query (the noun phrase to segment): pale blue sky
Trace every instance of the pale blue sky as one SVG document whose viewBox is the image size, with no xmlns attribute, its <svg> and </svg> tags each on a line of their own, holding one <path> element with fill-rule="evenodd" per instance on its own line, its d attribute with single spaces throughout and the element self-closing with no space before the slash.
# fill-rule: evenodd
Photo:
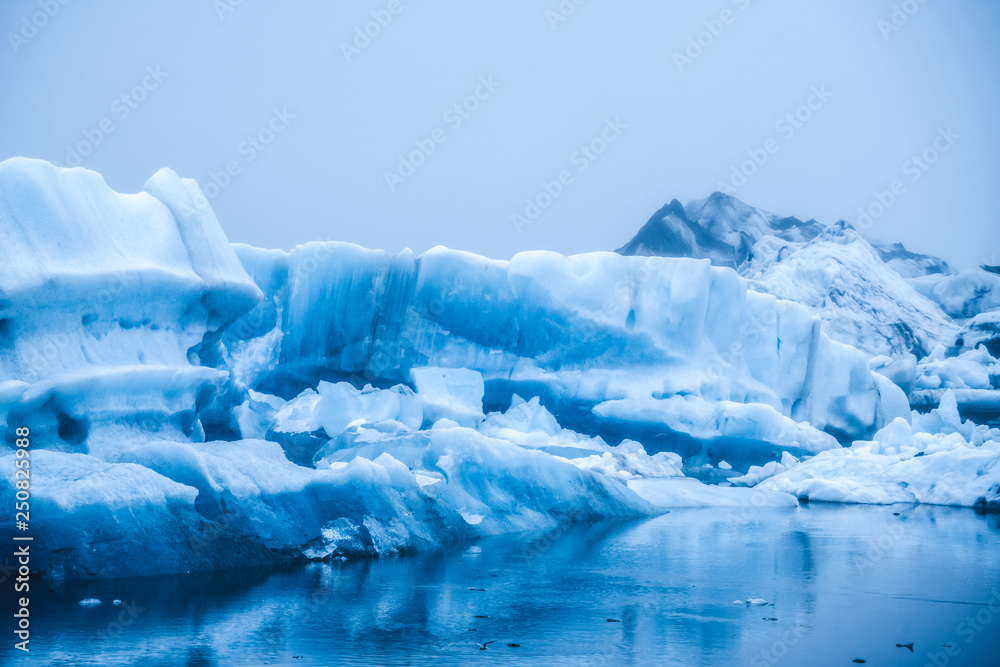
<svg viewBox="0 0 1000 667">
<path fill-rule="evenodd" d="M 961 267 L 998 259 L 1000 235 L 992 200 L 1000 174 L 1000 85 L 1000 4 L 990 0 L 725 0 L 677 2 L 587 0 L 564 21 L 550 22 L 559 0 L 295 2 L 174 0 L 168 2 L 7 0 L 0 5 L 1 158 L 24 155 L 98 169 L 115 189 L 134 192 L 162 165 L 206 184 L 231 161 L 240 171 L 211 200 L 230 240 L 283 249 L 313 239 L 337 239 L 395 251 L 408 246 L 419 252 L 438 244 L 503 258 L 523 249 L 545 248 L 570 253 L 621 246 L 664 202 L 705 197 L 771 137 L 778 148 L 735 194 L 746 202 L 781 214 L 852 221 L 898 178 L 906 189 L 871 228 L 871 235 L 943 256 Z M 566 169 L 570 177 L 550 205 L 519 233 L 510 219 Z M 415 140 L 436 148 L 413 173 L 390 187 L 384 173 L 398 169 L 398 156 L 416 149 Z M 958 136 L 925 172 L 903 163 L 933 146 L 939 131 L 950 127 Z M 342 47 L 379 11 L 392 18 L 362 50 L 345 57 Z M 831 92 L 794 131 L 775 123 L 807 102 L 814 86 Z M 878 24 L 904 3 L 918 10 L 897 30 L 884 35 Z M 707 29 L 702 53 L 679 69 L 675 55 Z M 576 152 L 603 134 L 612 140 L 600 156 Z M 45 6 L 54 14 L 36 34 L 24 25 Z M 97 141 L 89 156 L 77 158 L 66 149 Z M 463 115 L 448 109 L 479 91 Z M 246 141 L 258 134 L 261 151 Z"/>
</svg>

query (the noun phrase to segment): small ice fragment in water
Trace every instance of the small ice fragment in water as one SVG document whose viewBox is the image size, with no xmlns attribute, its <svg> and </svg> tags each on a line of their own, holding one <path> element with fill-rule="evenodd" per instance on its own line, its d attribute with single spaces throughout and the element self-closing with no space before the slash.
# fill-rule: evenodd
<svg viewBox="0 0 1000 667">
<path fill-rule="evenodd" d="M 81 606 L 94 606 L 102 604 L 102 600 L 95 598 L 87 598 L 77 603 Z"/>
<path fill-rule="evenodd" d="M 115 599 L 114 601 L 113 599 L 113 605 L 119 605 L 123 602 L 119 599 Z"/>
<path fill-rule="evenodd" d="M 767 601 L 763 599 L 759 598 L 752 598 L 748 597 L 746 600 L 746 604 L 752 606 L 762 606 L 767 605 Z"/>
<path fill-rule="evenodd" d="M 727 470 L 731 470 L 732 466 L 725 461 L 721 461 L 717 464 L 719 469 Z"/>
</svg>

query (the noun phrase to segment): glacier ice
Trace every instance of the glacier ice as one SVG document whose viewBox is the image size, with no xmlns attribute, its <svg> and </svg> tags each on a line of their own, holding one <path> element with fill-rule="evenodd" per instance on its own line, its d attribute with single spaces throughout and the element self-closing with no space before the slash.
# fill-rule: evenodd
<svg viewBox="0 0 1000 667">
<path fill-rule="evenodd" d="M 831 338 L 866 352 L 880 389 L 886 378 L 901 388 L 912 406 L 924 411 L 936 406 L 946 388 L 955 388 L 962 414 L 993 423 L 1000 417 L 1000 396 L 979 377 L 973 382 L 955 376 L 964 362 L 953 359 L 982 345 L 994 356 L 1000 355 L 997 290 L 1000 271 L 990 265 L 957 273 L 942 259 L 911 252 L 900 244 L 888 244 L 870 239 L 843 221 L 830 225 L 777 216 L 719 193 L 683 206 L 674 201 L 652 217 L 633 239 L 617 251 L 627 255 L 688 256 L 708 258 L 715 265 L 736 267 L 752 289 L 803 304 L 823 322 L 823 331 Z M 887 397 L 896 407 L 885 410 L 886 414 L 901 414 L 902 401 L 897 393 Z"/>
<path fill-rule="evenodd" d="M 419 367 L 410 369 L 410 376 L 419 399 L 423 418 L 432 423 L 444 418 L 465 426 L 474 426 L 484 419 L 483 408 L 484 384 L 482 375 L 474 370 L 459 368 Z"/>
<path fill-rule="evenodd" d="M 956 347 L 963 350 L 975 349 L 982 344 L 995 357 L 1000 357 L 1000 310 L 979 314 L 967 321 L 955 341 Z"/>
<path fill-rule="evenodd" d="M 194 205 L 198 185 L 165 169 L 150 178 L 141 194 L 124 195 L 113 192 L 98 174 L 84 169 L 60 169 L 44 162 L 18 158 L 0 162 L 0 229 L 3 233 L 4 262 L 0 262 L 0 330 L 4 339 L 0 360 L 0 409 L 8 424 L 28 421 L 44 440 L 67 444 L 69 451 L 85 444 L 90 431 L 132 425 L 138 431 L 173 430 L 183 437 L 202 437 L 205 421 L 195 418 L 199 407 L 208 407 L 227 382 L 228 372 L 211 366 L 218 355 L 218 333 L 263 297 L 230 248 L 212 211 Z"/>
<path fill-rule="evenodd" d="M 507 263 L 438 247 L 418 257 L 406 252 L 393 256 L 341 243 L 316 243 L 298 247 L 287 254 L 237 247 L 241 260 L 265 293 L 265 299 L 221 336 L 228 350 L 248 349 L 267 366 L 249 373 L 258 379 L 254 389 L 285 397 L 333 379 L 377 386 L 410 381 L 410 371 L 421 366 L 478 370 L 484 381 L 484 401 L 488 410 L 506 407 L 514 393 L 538 397 L 566 424 L 621 440 L 621 426 L 591 414 L 590 409 L 608 400 L 689 395 L 711 402 L 762 403 L 784 415 L 846 439 L 872 433 L 883 424 L 881 396 L 863 354 L 828 339 L 803 307 L 749 291 L 735 272 L 688 259 L 622 257 L 608 252 L 568 257 L 546 252 L 521 253 Z M 264 354 L 253 341 L 266 338 L 274 351 Z M 237 352 L 230 364 L 247 366 Z"/>
<path fill-rule="evenodd" d="M 929 298 L 940 304 L 941 308 L 951 316 L 958 319 L 967 319 L 983 313 L 1000 310 L 1000 275 L 980 268 L 976 268 L 963 271 L 954 275 L 935 275 L 916 278 L 910 281 L 914 287 Z"/>
<path fill-rule="evenodd" d="M 896 355 L 912 353 L 922 357 L 941 341 L 953 338 L 959 329 L 933 300 L 921 294 L 883 260 L 868 240 L 848 225 L 841 223 L 831 226 L 806 243 L 792 243 L 773 236 L 763 238 L 753 249 L 752 256 L 742 272 L 756 289 L 809 306 L 824 323 L 824 331 L 834 339 L 854 346 L 872 355 Z"/>
<path fill-rule="evenodd" d="M 32 428 L 33 509 L 38 562 L 56 578 L 120 577 L 272 564 L 291 560 L 402 553 L 489 534 L 546 530 L 565 520 L 645 516 L 677 507 L 790 505 L 796 496 L 859 501 L 994 502 L 998 432 L 961 418 L 962 393 L 995 390 L 995 360 L 984 347 L 954 358 L 935 352 L 920 361 L 900 354 L 877 358 L 827 337 L 808 307 L 755 291 L 733 269 L 712 266 L 708 260 L 595 253 L 570 257 L 530 251 L 503 262 L 444 248 L 392 255 L 343 243 L 310 243 L 287 252 L 229 244 L 196 183 L 161 169 L 137 195 L 116 194 L 93 172 L 19 158 L 0 163 L 0 421 L 7 432 L 23 424 Z M 715 199 L 692 211 L 695 220 L 719 219 L 714 231 L 734 253 L 766 247 L 768 229 L 781 231 L 787 243 L 809 244 L 823 235 L 816 223 L 762 216 Z M 14 459 L 8 438 L 0 455 L 0 498 L 13 497 Z M 913 391 L 944 391 L 929 414 L 910 414 L 905 385 Z M 930 265 L 899 254 L 917 276 Z M 927 484 L 943 463 L 947 482 Z M 741 236 L 744 222 L 764 236 Z"/>
<path fill-rule="evenodd" d="M 943 407 L 945 398 L 956 402 L 962 414 L 982 422 L 996 423 L 1000 415 L 1000 362 L 990 354 L 985 345 L 980 345 L 975 349 L 966 351 L 955 356 L 947 356 L 943 347 L 939 346 L 917 364 L 914 387 L 909 396 L 910 404 L 920 411 L 939 405 Z"/>
<path fill-rule="evenodd" d="M 857 347 L 870 355 L 913 353 L 922 356 L 935 345 L 954 335 L 957 327 L 921 285 L 933 287 L 955 272 L 944 260 L 909 251 L 900 244 L 886 244 L 867 238 L 842 221 L 829 227 L 815 221 L 779 216 L 748 205 L 731 196 L 716 192 L 706 199 L 682 205 L 675 200 L 656 213 L 619 252 L 624 255 L 708 258 L 714 265 L 732 267 L 751 280 L 752 288 L 806 305 L 824 322 L 825 332 L 835 340 Z"/>
</svg>

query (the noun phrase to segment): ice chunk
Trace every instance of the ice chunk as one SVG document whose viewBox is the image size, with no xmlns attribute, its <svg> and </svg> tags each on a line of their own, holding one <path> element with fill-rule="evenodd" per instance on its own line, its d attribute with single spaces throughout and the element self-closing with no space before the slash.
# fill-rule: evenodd
<svg viewBox="0 0 1000 667">
<path fill-rule="evenodd" d="M 446 418 L 464 426 L 474 426 L 484 419 L 482 403 L 484 394 L 484 382 L 481 374 L 475 370 L 433 367 L 411 368 L 410 374 L 423 410 L 424 419 L 432 423 L 442 418 Z"/>
<path fill-rule="evenodd" d="M 321 381 L 316 390 L 308 389 L 281 407 L 274 416 L 274 430 L 284 433 L 308 433 L 322 429 L 331 438 L 356 423 L 375 423 L 387 421 L 397 421 L 411 429 L 419 428 L 423 420 L 423 413 L 421 402 L 408 387 L 398 385 L 386 390 L 373 388 L 369 385 L 360 391 L 347 382 L 332 383 Z"/>
<path fill-rule="evenodd" d="M 982 313 L 1000 309 L 1000 275 L 979 268 L 962 271 L 956 275 L 943 277 L 941 280 L 933 282 L 933 286 L 929 291 L 929 296 L 939 303 L 948 314 L 955 318 L 970 318 Z"/>
<path fill-rule="evenodd" d="M 963 353 L 956 357 L 945 357 L 943 347 L 939 346 L 934 352 L 917 365 L 917 387 L 924 389 L 944 388 L 967 389 L 993 389 L 993 379 L 1000 374 L 1000 365 L 996 359 L 990 355 L 984 346 Z"/>
<path fill-rule="evenodd" d="M 129 422 L 139 431 L 174 429 L 183 437 L 199 438 L 203 432 L 201 418 L 228 376 L 225 368 L 204 368 L 219 360 L 218 336 L 233 320 L 252 309 L 262 295 L 231 250 L 211 209 L 194 207 L 198 186 L 165 169 L 157 173 L 140 194 L 119 194 L 110 189 L 99 174 L 82 168 L 62 169 L 41 161 L 16 158 L 0 162 L 0 207 L 2 319 L 5 335 L 0 348 L 0 377 L 28 384 L 20 396 L 0 406 L 1 418 L 11 414 L 22 423 L 38 424 L 39 436 L 73 450 L 84 446 L 90 433 Z"/>
<path fill-rule="evenodd" d="M 894 357 L 882 356 L 875 357 L 869 360 L 869 366 L 872 371 L 876 371 L 901 388 L 905 394 L 909 394 L 916 378 L 917 368 L 917 357 L 912 354 L 902 354 Z"/>
<path fill-rule="evenodd" d="M 797 423 L 769 405 L 723 401 L 712 403 L 695 396 L 670 396 L 659 399 L 650 397 L 620 399 L 601 403 L 592 410 L 595 414 L 606 420 L 644 424 L 660 424 L 663 428 L 686 434 L 706 443 L 723 439 L 765 443 L 768 450 L 777 452 L 789 449 L 801 452 L 814 453 L 839 446 L 836 439 L 805 422 Z"/>
<path fill-rule="evenodd" d="M 953 408 L 945 406 L 944 417 L 937 415 L 943 432 L 933 433 L 913 430 L 904 420 L 898 419 L 877 434 L 874 441 L 858 441 L 850 448 L 826 451 L 760 483 L 756 488 L 783 491 L 812 500 L 880 504 L 914 502 L 971 507 L 1000 481 L 1000 432 L 979 446 L 971 444 L 952 428 Z"/>
<path fill-rule="evenodd" d="M 745 475 L 738 477 L 733 477 L 729 479 L 730 483 L 739 485 L 744 484 L 748 486 L 754 486 L 763 480 L 785 471 L 799 464 L 799 460 L 787 452 L 783 452 L 780 461 L 771 461 L 762 466 L 751 466 Z"/>
<path fill-rule="evenodd" d="M 282 409 L 286 402 L 279 397 L 249 390 L 246 400 L 232 409 L 242 437 L 247 438 L 264 439 L 268 431 L 274 423 L 277 412 Z"/>
</svg>

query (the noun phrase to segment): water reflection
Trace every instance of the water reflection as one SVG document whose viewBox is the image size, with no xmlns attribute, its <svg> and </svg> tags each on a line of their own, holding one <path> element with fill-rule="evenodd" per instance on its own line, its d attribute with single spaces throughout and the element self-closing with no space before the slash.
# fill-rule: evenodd
<svg viewBox="0 0 1000 667">
<path fill-rule="evenodd" d="M 951 642 L 959 653 L 946 664 L 987 664 L 1000 648 L 1000 613 L 968 643 L 957 629 L 964 618 L 985 608 L 1000 580 L 1000 526 L 995 516 L 981 517 L 967 510 L 927 507 L 856 507 L 813 504 L 792 509 L 755 510 L 750 518 L 727 509 L 683 510 L 645 521 L 596 523 L 563 528 L 550 535 L 495 538 L 460 548 L 391 559 L 315 564 L 278 572 L 246 571 L 65 585 L 33 594 L 32 664 L 59 665 L 413 665 L 502 664 L 591 665 L 848 664 L 857 657 L 873 664 L 924 664 Z M 22 660 L 8 645 L 0 648 L 5 664 Z M 767 600 L 765 607 L 733 603 L 750 597 Z M 105 603 L 88 609 L 76 603 L 89 596 Z M 914 653 L 894 645 L 914 642 Z M 477 645 L 492 640 L 484 652 Z"/>
</svg>

